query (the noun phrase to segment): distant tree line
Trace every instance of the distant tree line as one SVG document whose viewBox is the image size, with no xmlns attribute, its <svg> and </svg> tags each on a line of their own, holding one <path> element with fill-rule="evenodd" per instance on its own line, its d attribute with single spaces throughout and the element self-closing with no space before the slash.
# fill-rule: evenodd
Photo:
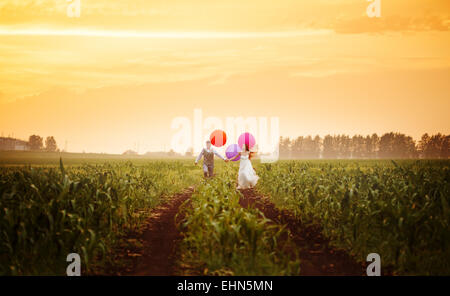
<svg viewBox="0 0 450 296">
<path fill-rule="evenodd" d="M 50 136 L 45 139 L 45 147 L 44 144 L 44 139 L 38 135 L 31 135 L 29 138 L 28 143 L 29 149 L 33 151 L 40 151 L 42 150 L 52 152 L 58 151 L 57 145 L 56 141 L 53 136 Z"/>
<path fill-rule="evenodd" d="M 280 137 L 280 158 L 301 158 L 305 159 L 324 158 L 328 159 L 367 158 L 421 158 L 448 159 L 450 155 L 450 135 L 443 135 L 439 133 L 431 136 L 424 134 L 419 142 L 414 141 L 412 137 L 399 133 L 390 132 L 379 137 L 376 133 L 371 135 L 364 136 L 360 135 L 355 135 L 351 137 L 347 135 L 326 135 L 325 137 L 315 136 L 300 137 L 293 139 Z"/>
</svg>

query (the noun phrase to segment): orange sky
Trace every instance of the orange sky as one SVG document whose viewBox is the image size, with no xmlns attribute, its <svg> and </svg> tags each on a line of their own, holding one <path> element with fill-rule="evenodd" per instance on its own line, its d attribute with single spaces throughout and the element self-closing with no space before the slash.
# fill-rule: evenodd
<svg viewBox="0 0 450 296">
<path fill-rule="evenodd" d="M 365 9 L 370 3 L 364 0 L 298 0 L 260 1 L 144 0 L 82 0 L 81 18 L 67 18 L 65 0 L 0 0 L 0 133 L 26 139 L 30 134 L 53 135 L 62 149 L 67 139 L 69 151 L 80 151 L 118 153 L 139 147 L 139 152 L 169 149 L 172 135 L 171 120 L 178 116 L 193 117 L 193 108 L 201 108 L 204 117 L 275 116 L 280 117 L 280 134 L 288 136 L 346 133 L 351 135 L 399 131 L 417 138 L 423 133 L 450 132 L 450 0 L 382 0 L 382 15 L 380 19 L 366 17 Z"/>
</svg>

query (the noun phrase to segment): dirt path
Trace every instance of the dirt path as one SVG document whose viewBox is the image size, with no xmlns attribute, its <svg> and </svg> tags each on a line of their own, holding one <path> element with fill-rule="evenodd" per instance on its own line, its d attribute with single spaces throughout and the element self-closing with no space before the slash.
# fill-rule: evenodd
<svg viewBox="0 0 450 296">
<path fill-rule="evenodd" d="M 329 241 L 322 236 L 319 227 L 305 227 L 294 217 L 286 211 L 281 211 L 276 208 L 275 205 L 266 198 L 259 195 L 252 189 L 240 190 L 244 197 L 240 202 L 241 206 L 245 207 L 254 206 L 263 212 L 265 216 L 275 222 L 283 225 L 286 224 L 292 235 L 291 239 L 295 243 L 299 250 L 301 273 L 300 275 L 316 276 L 341 275 L 351 275 L 360 276 L 366 274 L 365 267 L 355 262 L 346 252 L 335 249 L 329 246 Z"/>
<path fill-rule="evenodd" d="M 335 249 L 329 246 L 329 241 L 322 236 L 319 227 L 305 227 L 294 217 L 286 211 L 280 211 L 266 198 L 251 189 L 241 190 L 244 198 L 239 201 L 242 207 L 254 206 L 263 212 L 266 217 L 279 224 L 286 224 L 291 233 L 291 239 L 298 248 L 301 261 L 301 275 L 365 275 L 365 267 L 355 262 L 346 252 Z M 137 252 L 134 261 L 134 268 L 119 273 L 126 275 L 159 275 L 164 276 L 176 274 L 177 248 L 182 237 L 175 223 L 175 218 L 182 203 L 191 197 L 194 188 L 190 187 L 175 195 L 167 202 L 154 209 L 146 224 L 144 232 L 139 239 L 142 243 L 141 252 Z"/>
<path fill-rule="evenodd" d="M 174 275 L 177 257 L 177 249 L 178 243 L 182 238 L 180 233 L 175 224 L 175 217 L 179 210 L 180 205 L 192 195 L 193 188 L 191 187 L 186 189 L 182 192 L 173 196 L 168 202 L 161 205 L 154 209 L 151 216 L 148 221 L 142 238 L 143 246 L 143 252 L 136 261 L 135 268 L 125 274 L 142 276 L 146 275 L 151 276 L 156 275 L 163 276 Z"/>
</svg>

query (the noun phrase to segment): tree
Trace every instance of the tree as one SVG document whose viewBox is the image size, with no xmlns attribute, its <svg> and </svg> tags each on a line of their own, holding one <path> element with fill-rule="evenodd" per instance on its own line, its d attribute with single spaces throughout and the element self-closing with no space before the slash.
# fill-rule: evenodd
<svg viewBox="0 0 450 296">
<path fill-rule="evenodd" d="M 425 158 L 441 158 L 448 159 L 449 155 L 450 136 L 446 136 L 439 133 L 430 137 L 428 134 L 424 134 L 421 139 L 418 146 L 419 150 L 421 156 Z"/>
<path fill-rule="evenodd" d="M 422 135 L 421 139 L 418 144 L 418 150 L 421 156 L 425 158 L 428 157 L 428 152 L 427 150 L 429 145 L 430 139 L 428 133 L 424 133 L 426 134 Z"/>
<path fill-rule="evenodd" d="M 366 154 L 368 158 L 377 158 L 378 151 L 379 147 L 380 139 L 376 133 L 375 133 L 371 135 L 373 136 L 369 136 L 369 134 L 366 138 Z"/>
<path fill-rule="evenodd" d="M 305 147 L 304 146 L 304 138 L 301 136 L 296 139 L 292 141 L 291 149 L 291 153 L 294 158 L 304 158 Z"/>
<path fill-rule="evenodd" d="M 392 133 L 387 133 L 381 136 L 380 141 L 380 156 L 383 158 L 387 158 L 392 157 L 393 153 L 393 145 L 394 133 L 390 132 Z"/>
<path fill-rule="evenodd" d="M 310 136 L 305 137 L 301 136 L 292 140 L 287 137 L 280 137 L 280 155 L 284 158 L 294 158 L 309 159 L 320 158 L 322 153 L 323 158 L 388 158 L 415 158 L 419 157 L 448 159 L 450 156 L 450 135 L 444 135 L 439 133 L 430 137 L 428 134 L 424 134 L 421 139 L 417 144 L 412 137 L 399 133 L 389 132 L 380 137 L 375 133 L 367 136 L 355 135 L 351 138 L 347 135 L 326 135 L 323 140 L 317 135 L 314 139 Z"/>
<path fill-rule="evenodd" d="M 380 156 L 384 158 L 412 158 L 417 156 L 417 152 L 415 142 L 411 137 L 400 133 L 396 133 L 390 132 L 392 133 L 387 133 L 382 136 L 380 140 Z"/>
<path fill-rule="evenodd" d="M 338 154 L 339 158 L 350 158 L 351 154 L 352 144 L 352 139 L 347 135 L 339 135 L 337 136 Z"/>
<path fill-rule="evenodd" d="M 337 156 L 337 147 L 336 142 L 337 138 L 333 136 L 329 135 L 326 135 L 323 140 L 323 157 L 326 158 L 336 158 Z"/>
<path fill-rule="evenodd" d="M 48 151 L 53 152 L 57 150 L 57 145 L 55 140 L 53 136 L 50 136 L 46 138 L 45 145 L 45 150 Z"/>
<path fill-rule="evenodd" d="M 450 135 L 448 135 L 444 137 L 441 149 L 441 157 L 445 159 L 448 159 L 450 156 Z"/>
<path fill-rule="evenodd" d="M 311 142 L 311 147 L 310 152 L 311 158 L 319 158 L 320 156 L 321 150 L 322 140 L 319 135 L 316 135 L 312 141 Z M 311 137 L 308 137 L 308 139 L 311 139 Z"/>
<path fill-rule="evenodd" d="M 42 149 L 43 147 L 43 138 L 37 135 L 31 135 L 29 138 L 29 146 L 31 150 L 37 151 Z"/>
<path fill-rule="evenodd" d="M 122 155 L 137 155 L 139 154 L 135 151 L 130 149 L 122 153 Z"/>
<path fill-rule="evenodd" d="M 355 158 L 364 158 L 366 155 L 366 144 L 365 139 L 363 136 L 359 135 L 354 135 L 352 138 L 352 157 Z"/>
<path fill-rule="evenodd" d="M 288 137 L 286 138 L 280 137 L 280 142 L 279 147 L 280 157 L 285 158 L 289 158 L 291 155 L 291 141 Z"/>
<path fill-rule="evenodd" d="M 408 136 L 402 135 L 402 143 L 404 146 L 404 152 L 402 157 L 409 158 L 416 158 L 418 157 L 417 146 L 416 148 L 416 143 L 411 136 Z"/>
</svg>

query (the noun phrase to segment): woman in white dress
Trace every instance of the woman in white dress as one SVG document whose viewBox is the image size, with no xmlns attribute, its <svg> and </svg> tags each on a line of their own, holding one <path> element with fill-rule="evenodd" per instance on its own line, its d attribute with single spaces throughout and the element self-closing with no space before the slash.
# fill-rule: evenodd
<svg viewBox="0 0 450 296">
<path fill-rule="evenodd" d="M 255 186 L 259 178 L 256 173 L 252 166 L 251 161 L 252 156 L 253 152 L 250 152 L 248 145 L 244 144 L 242 150 L 244 151 L 239 152 L 236 156 L 229 160 L 233 160 L 241 156 L 240 160 L 240 164 L 238 176 L 238 185 L 237 189 L 244 189 L 251 188 Z"/>
</svg>

